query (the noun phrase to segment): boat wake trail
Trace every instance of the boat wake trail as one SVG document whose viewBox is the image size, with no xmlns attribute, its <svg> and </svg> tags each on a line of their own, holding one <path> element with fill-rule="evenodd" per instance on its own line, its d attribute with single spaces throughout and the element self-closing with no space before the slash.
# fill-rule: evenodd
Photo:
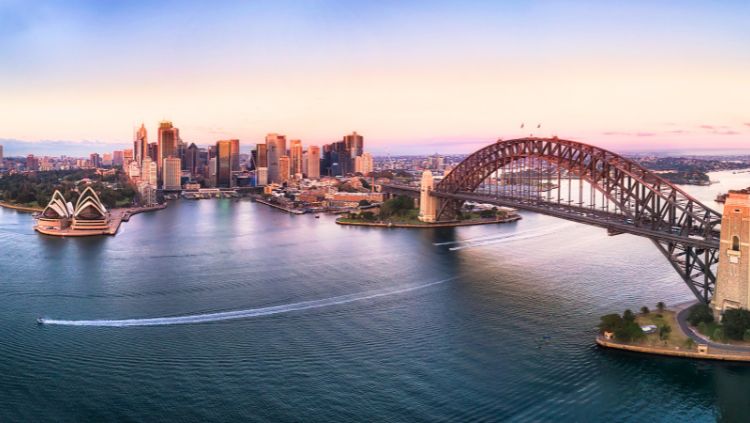
<svg viewBox="0 0 750 423">
<path fill-rule="evenodd" d="M 174 325 L 203 323 L 266 316 L 296 311 L 313 309 L 338 305 L 405 293 L 423 289 L 450 281 L 457 278 L 453 277 L 425 284 L 412 286 L 399 289 L 367 293 L 351 294 L 323 299 L 259 308 L 243 310 L 195 315 L 133 319 L 107 320 L 65 320 L 45 318 L 38 319 L 38 323 L 45 325 L 81 326 L 98 327 L 118 327 Z"/>
<path fill-rule="evenodd" d="M 566 226 L 573 226 L 565 224 L 541 230 L 524 231 L 486 239 L 477 239 L 469 241 L 464 241 L 465 245 L 456 246 L 448 248 L 449 251 L 455 251 L 470 248 L 487 246 L 505 242 L 509 242 L 536 238 L 552 234 L 559 231 Z"/>
</svg>

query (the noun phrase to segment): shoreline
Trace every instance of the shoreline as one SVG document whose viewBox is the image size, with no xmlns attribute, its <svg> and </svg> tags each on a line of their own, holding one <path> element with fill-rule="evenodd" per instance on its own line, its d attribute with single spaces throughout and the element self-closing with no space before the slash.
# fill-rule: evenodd
<svg viewBox="0 0 750 423">
<path fill-rule="evenodd" d="M 439 228 L 465 226 L 508 223 L 509 223 L 523 219 L 520 215 L 514 215 L 514 216 L 502 219 L 490 220 L 455 221 L 451 222 L 415 224 L 384 222 L 352 222 L 336 220 L 336 224 L 347 226 L 364 226 L 390 228 Z"/>
<path fill-rule="evenodd" d="M 600 347 L 641 353 L 646 354 L 685 358 L 740 362 L 750 362 L 750 355 L 713 352 L 710 346 L 706 346 L 706 352 L 701 352 L 697 350 L 685 350 L 678 347 L 670 348 L 666 347 L 646 346 L 620 343 L 612 340 L 606 340 L 602 335 L 597 335 L 596 342 Z"/>
<path fill-rule="evenodd" d="M 39 212 L 43 211 L 43 208 L 23 206 L 21 205 L 17 205 L 9 203 L 2 201 L 0 201 L 0 207 L 15 210 L 20 212 L 31 213 Z"/>
<path fill-rule="evenodd" d="M 255 199 L 255 202 L 262 204 L 281 210 L 290 214 L 297 215 L 301 215 L 306 213 L 304 212 L 299 210 L 289 209 L 279 205 L 275 204 L 272 203 L 262 199 Z"/>
</svg>

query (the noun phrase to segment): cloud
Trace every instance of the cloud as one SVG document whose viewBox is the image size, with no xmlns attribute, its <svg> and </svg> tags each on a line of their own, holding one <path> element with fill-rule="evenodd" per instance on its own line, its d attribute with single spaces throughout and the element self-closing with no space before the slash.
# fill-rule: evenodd
<svg viewBox="0 0 750 423">
<path fill-rule="evenodd" d="M 608 136 L 621 136 L 642 137 L 650 137 L 659 135 L 658 133 L 652 132 L 632 132 L 612 131 L 603 132 L 603 135 Z"/>
<path fill-rule="evenodd" d="M 704 124 L 699 126 L 699 128 L 706 130 L 710 133 L 714 135 L 739 135 L 740 132 L 731 129 L 727 126 L 723 125 L 714 125 Z"/>
<path fill-rule="evenodd" d="M 750 127 L 750 122 L 746 122 L 745 124 L 744 122 L 744 126 Z"/>
</svg>

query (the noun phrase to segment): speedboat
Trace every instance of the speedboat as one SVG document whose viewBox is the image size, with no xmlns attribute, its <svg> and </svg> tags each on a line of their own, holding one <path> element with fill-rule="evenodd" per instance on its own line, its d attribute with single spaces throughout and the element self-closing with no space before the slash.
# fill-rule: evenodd
<svg viewBox="0 0 750 423">
<path fill-rule="evenodd" d="M 316 214 L 315 217 L 316 219 L 320 218 L 320 215 Z"/>
<path fill-rule="evenodd" d="M 43 325 L 44 323 L 43 319 L 40 317 L 36 319 L 37 324 L 39 325 Z"/>
</svg>

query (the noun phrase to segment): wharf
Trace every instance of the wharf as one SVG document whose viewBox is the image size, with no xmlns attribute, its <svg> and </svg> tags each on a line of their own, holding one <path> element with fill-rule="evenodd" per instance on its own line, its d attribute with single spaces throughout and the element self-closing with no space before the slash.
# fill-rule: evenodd
<svg viewBox="0 0 750 423">
<path fill-rule="evenodd" d="M 113 235 L 117 233 L 122 222 L 128 222 L 133 215 L 145 212 L 160 210 L 166 208 L 166 203 L 161 205 L 142 207 L 121 208 L 111 210 L 107 229 L 85 230 L 68 228 L 59 230 L 57 229 L 46 228 L 35 225 L 33 229 L 42 234 L 46 235 L 62 237 L 85 237 L 90 236 Z"/>
</svg>

